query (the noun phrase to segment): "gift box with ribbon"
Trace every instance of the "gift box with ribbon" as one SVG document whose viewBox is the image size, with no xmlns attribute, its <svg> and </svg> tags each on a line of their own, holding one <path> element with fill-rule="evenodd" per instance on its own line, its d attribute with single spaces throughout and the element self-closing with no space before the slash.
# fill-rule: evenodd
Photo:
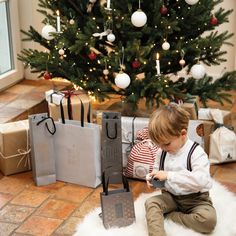
<svg viewBox="0 0 236 236">
<path fill-rule="evenodd" d="M 123 116 L 121 117 L 122 133 L 122 153 L 123 163 L 123 167 L 126 167 L 127 165 L 128 157 L 133 146 L 138 141 L 137 139 L 137 135 L 139 131 L 148 126 L 149 120 L 149 118 L 139 117 L 135 117 Z"/>
<path fill-rule="evenodd" d="M 45 93 L 46 95 L 46 100 L 48 101 L 49 115 L 51 117 L 56 121 L 60 119 L 61 117 L 61 111 L 60 104 L 62 104 L 64 112 L 64 117 L 65 119 L 74 120 L 81 120 L 81 111 L 80 113 L 81 102 L 83 102 L 84 106 L 84 121 L 86 122 L 90 122 L 92 118 L 91 109 L 90 99 L 88 95 L 86 93 L 79 91 L 74 90 L 62 91 L 58 91 L 58 92 L 51 90 L 50 90 Z"/>
<path fill-rule="evenodd" d="M 0 168 L 1 172 L 5 175 L 9 175 L 17 173 L 31 170 L 31 161 L 29 139 L 29 127 L 28 120 L 24 120 L 20 121 L 12 122 L 8 123 L 0 124 Z"/>
<path fill-rule="evenodd" d="M 181 104 L 181 107 L 185 109 L 190 115 L 190 119 L 193 120 L 197 120 L 198 118 L 199 102 L 199 98 L 198 96 L 194 96 L 189 99 L 185 101 Z"/>
</svg>

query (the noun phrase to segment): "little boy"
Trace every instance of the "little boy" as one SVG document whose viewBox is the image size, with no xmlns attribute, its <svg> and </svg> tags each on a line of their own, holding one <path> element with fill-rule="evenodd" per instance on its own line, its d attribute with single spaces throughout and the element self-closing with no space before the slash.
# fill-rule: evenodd
<svg viewBox="0 0 236 236">
<path fill-rule="evenodd" d="M 147 180 L 148 185 L 151 185 L 149 181 L 152 177 L 165 182 L 165 187 L 162 191 L 162 194 L 151 197 L 145 202 L 147 224 L 148 228 L 149 236 L 165 236 L 164 223 L 164 216 L 172 220 L 177 223 L 201 233 L 208 233 L 212 232 L 216 224 L 216 213 L 209 196 L 209 190 L 212 186 L 212 181 L 209 170 L 209 165 L 208 156 L 200 146 L 189 139 L 187 135 L 187 131 L 189 120 L 189 113 L 176 104 L 171 104 L 164 106 L 153 113 L 150 119 L 149 126 L 149 133 L 150 137 L 160 148 L 157 154 L 156 161 L 154 165 L 154 169 Z"/>
</svg>

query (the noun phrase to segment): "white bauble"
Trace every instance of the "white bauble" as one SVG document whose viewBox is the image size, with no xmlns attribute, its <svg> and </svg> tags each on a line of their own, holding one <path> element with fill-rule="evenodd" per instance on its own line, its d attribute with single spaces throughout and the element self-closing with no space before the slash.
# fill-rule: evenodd
<svg viewBox="0 0 236 236">
<path fill-rule="evenodd" d="M 186 3 L 190 5 L 192 5 L 196 4 L 199 0 L 185 0 Z"/>
<path fill-rule="evenodd" d="M 98 0 L 89 0 L 90 3 L 94 3 Z"/>
<path fill-rule="evenodd" d="M 58 53 L 60 54 L 58 55 L 64 55 L 65 51 L 63 49 L 59 49 Z"/>
<path fill-rule="evenodd" d="M 104 69 L 103 72 L 104 75 L 108 75 L 109 74 L 109 70 L 108 69 Z"/>
<path fill-rule="evenodd" d="M 69 23 L 72 25 L 75 23 L 74 19 L 70 19 Z"/>
<path fill-rule="evenodd" d="M 147 21 L 147 17 L 145 13 L 140 9 L 136 11 L 132 14 L 131 19 L 132 24 L 137 27 L 141 27 L 145 25 Z"/>
<path fill-rule="evenodd" d="M 169 50 L 170 46 L 170 45 L 166 40 L 162 45 L 162 49 L 165 50 Z"/>
<path fill-rule="evenodd" d="M 196 79 L 200 79 L 203 78 L 206 72 L 205 67 L 203 65 L 199 64 L 196 64 L 192 66 L 190 71 L 192 75 L 192 77 Z"/>
<path fill-rule="evenodd" d="M 115 83 L 117 87 L 124 89 L 128 87 L 129 85 L 131 80 L 130 79 L 129 75 L 123 72 L 120 72 L 120 74 L 119 72 L 115 78 Z"/>
<path fill-rule="evenodd" d="M 114 42 L 116 38 L 114 34 L 113 33 L 109 33 L 107 36 L 107 40 L 110 42 Z"/>
<path fill-rule="evenodd" d="M 55 37 L 50 33 L 56 33 L 56 29 L 52 26 L 50 25 L 45 25 L 42 29 L 42 37 L 48 40 L 51 40 Z"/>
</svg>

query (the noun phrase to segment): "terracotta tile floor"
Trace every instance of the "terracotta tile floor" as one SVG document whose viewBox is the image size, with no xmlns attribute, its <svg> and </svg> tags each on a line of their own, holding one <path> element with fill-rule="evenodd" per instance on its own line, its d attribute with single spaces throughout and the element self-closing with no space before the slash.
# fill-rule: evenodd
<svg viewBox="0 0 236 236">
<path fill-rule="evenodd" d="M 100 205 L 99 193 L 101 192 L 101 187 L 94 189 L 58 181 L 57 183 L 40 187 L 35 186 L 31 172 L 27 172 L 9 176 L 3 176 L 0 172 L 0 236 L 6 236 L 10 235 L 15 236 L 66 236 L 73 235 L 76 226 L 91 209 Z M 52 88 L 52 84 L 47 81 L 24 81 L 5 91 L 0 93 L 0 123 L 22 119 L 26 119 L 29 114 L 47 111 L 47 105 L 44 100 L 44 91 L 48 90 Z M 211 165 L 211 174 L 214 179 L 225 185 L 228 189 L 236 194 L 236 163 Z M 131 181 L 131 186 L 135 199 L 141 193 L 150 191 L 146 186 L 145 182 L 139 181 Z M 62 88 L 65 84 L 58 84 L 58 89 Z M 235 103 L 231 108 L 236 111 Z M 116 185 L 111 186 L 116 188 Z"/>
</svg>

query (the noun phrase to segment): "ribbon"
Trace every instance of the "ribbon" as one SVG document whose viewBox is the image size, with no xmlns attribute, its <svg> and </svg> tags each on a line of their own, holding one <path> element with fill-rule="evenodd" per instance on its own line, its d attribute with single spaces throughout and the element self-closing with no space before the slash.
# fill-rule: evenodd
<svg viewBox="0 0 236 236">
<path fill-rule="evenodd" d="M 234 127 L 230 125 L 225 125 L 221 123 L 215 123 L 214 128 L 215 131 L 217 128 L 223 127 L 227 128 L 232 131 L 234 131 Z"/>
</svg>

